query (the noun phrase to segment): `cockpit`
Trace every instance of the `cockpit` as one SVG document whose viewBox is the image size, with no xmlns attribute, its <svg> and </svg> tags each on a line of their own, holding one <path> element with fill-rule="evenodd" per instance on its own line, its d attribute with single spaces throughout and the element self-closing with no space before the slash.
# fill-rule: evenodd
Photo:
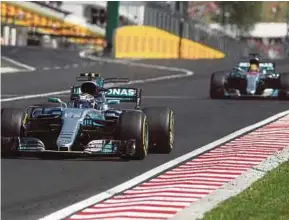
<svg viewBox="0 0 289 220">
<path fill-rule="evenodd" d="M 78 98 L 73 101 L 73 107 L 76 108 L 97 108 L 97 104 L 98 104 L 94 97 L 92 95 L 85 93 L 81 93 L 83 94 L 79 94 Z"/>
<path fill-rule="evenodd" d="M 70 103 L 70 106 L 74 108 L 92 108 L 100 110 L 105 109 L 106 104 L 105 100 L 105 96 L 103 93 L 102 89 L 98 85 L 93 82 L 89 81 L 82 83 L 80 87 L 75 87 L 73 93 L 73 98 Z"/>
</svg>

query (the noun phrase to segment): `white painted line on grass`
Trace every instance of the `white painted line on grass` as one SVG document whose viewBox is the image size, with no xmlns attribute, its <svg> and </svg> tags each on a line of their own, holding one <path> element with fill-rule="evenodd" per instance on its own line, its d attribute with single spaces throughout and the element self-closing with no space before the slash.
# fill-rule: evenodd
<svg viewBox="0 0 289 220">
<path fill-rule="evenodd" d="M 21 67 L 27 69 L 25 70 L 34 71 L 35 69 L 35 68 L 31 66 L 29 66 L 25 64 L 21 63 L 7 57 L 3 56 L 1 56 L 1 59 L 7 60 L 6 61 L 14 64 Z"/>
<path fill-rule="evenodd" d="M 152 78 L 137 80 L 133 80 L 129 83 L 121 83 L 111 84 L 111 86 L 116 86 L 132 84 L 140 84 L 159 81 L 168 80 L 186 77 L 192 76 L 194 74 L 192 71 L 185 69 L 169 67 L 158 65 L 154 65 L 138 63 L 134 63 L 134 64 L 126 62 L 124 63 L 117 61 L 115 62 L 118 63 L 126 65 L 132 65 L 144 68 L 154 69 L 167 70 L 171 72 L 178 72 L 178 74 L 169 75 L 156 77 Z M 70 90 L 64 90 L 60 91 L 46 93 L 29 95 L 28 95 L 16 97 L 11 98 L 1 99 L 1 102 L 8 102 L 20 100 L 27 99 L 39 98 L 44 97 L 56 95 L 60 95 L 70 93 Z M 113 62 L 113 60 L 108 61 L 104 59 L 101 59 L 106 61 L 104 62 Z"/>
<path fill-rule="evenodd" d="M 202 219 L 205 213 L 215 208 L 218 204 L 227 199 L 240 193 L 249 187 L 252 183 L 256 181 L 262 177 L 267 173 L 277 167 L 282 163 L 289 160 L 289 146 L 278 152 L 264 160 L 263 162 L 258 165 L 251 168 L 247 171 L 242 174 L 234 180 L 226 184 L 212 193 L 205 197 L 193 203 L 193 204 L 179 212 L 177 215 L 169 219 L 174 220 L 181 220 L 188 219 L 193 220 Z"/>
<path fill-rule="evenodd" d="M 166 163 L 152 169 L 134 178 L 123 183 L 108 190 L 93 196 L 87 199 L 74 204 L 44 217 L 38 220 L 59 220 L 69 216 L 76 212 L 100 202 L 135 186 L 145 181 L 154 176 L 164 172 L 165 171 L 196 156 L 201 154 L 218 146 L 250 131 L 258 128 L 278 119 L 288 114 L 289 114 L 289 110 L 285 111 L 270 117 L 255 124 L 246 127 L 242 129 L 228 135 L 220 139 L 199 148 L 184 155 L 174 159 Z"/>
</svg>

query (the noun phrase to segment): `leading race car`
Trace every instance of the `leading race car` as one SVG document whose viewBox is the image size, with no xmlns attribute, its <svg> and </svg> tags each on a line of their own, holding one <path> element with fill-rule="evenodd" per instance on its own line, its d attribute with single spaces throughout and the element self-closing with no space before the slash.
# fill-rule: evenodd
<svg viewBox="0 0 289 220">
<path fill-rule="evenodd" d="M 289 100 L 289 73 L 280 73 L 275 70 L 275 64 L 271 62 L 260 62 L 256 54 L 252 54 L 254 58 L 251 58 L 249 62 L 239 62 L 233 70 L 228 72 L 224 71 L 216 72 L 211 75 L 210 88 L 210 97 L 213 99 L 219 99 L 231 97 L 263 97 L 267 98 L 272 97 Z"/>
<path fill-rule="evenodd" d="M 70 101 L 64 102 L 58 98 L 48 98 L 49 103 L 30 106 L 24 111 L 20 109 L 10 108 L 5 108 L 1 110 L 2 125 L 2 154 L 9 155 L 21 152 L 45 153 L 49 152 L 67 154 L 93 156 L 115 156 L 123 158 L 127 158 L 144 159 L 147 155 L 148 151 L 163 153 L 170 153 L 173 147 L 174 137 L 174 116 L 173 111 L 165 107 L 152 107 L 140 108 L 141 98 L 141 89 L 136 88 L 116 87 L 104 88 L 105 83 L 118 82 L 127 82 L 127 79 L 120 79 L 116 78 L 104 79 L 100 75 L 92 73 L 87 73 L 78 78 L 79 81 L 84 81 L 81 85 L 71 87 Z M 112 108 L 112 104 L 119 104 L 123 102 L 128 102 L 135 103 L 135 107 L 130 109 L 122 109 Z"/>
</svg>

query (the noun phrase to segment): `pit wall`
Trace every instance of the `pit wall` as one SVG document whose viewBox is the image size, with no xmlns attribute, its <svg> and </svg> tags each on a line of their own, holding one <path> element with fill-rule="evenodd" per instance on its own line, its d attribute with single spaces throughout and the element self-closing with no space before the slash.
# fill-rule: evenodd
<svg viewBox="0 0 289 220">
<path fill-rule="evenodd" d="M 186 39 L 181 39 L 181 47 L 180 44 L 180 38 L 177 36 L 170 33 L 154 27 L 148 26 L 126 26 L 117 29 L 114 38 L 114 54 L 116 58 L 125 58 L 168 59 L 176 59 L 180 58 L 185 59 L 220 59 L 225 57 L 225 54 L 217 50 L 196 42 Z M 179 52 L 179 47 L 181 49 Z"/>
</svg>

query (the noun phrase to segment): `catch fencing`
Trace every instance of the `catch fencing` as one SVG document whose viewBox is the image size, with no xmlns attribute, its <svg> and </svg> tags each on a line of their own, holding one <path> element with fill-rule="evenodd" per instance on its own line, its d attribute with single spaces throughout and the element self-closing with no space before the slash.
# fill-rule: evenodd
<svg viewBox="0 0 289 220">
<path fill-rule="evenodd" d="M 239 40 L 231 36 L 228 36 L 225 32 L 210 28 L 209 25 L 203 22 L 189 18 L 184 19 L 181 13 L 176 12 L 172 12 L 172 10 L 153 6 L 154 5 L 148 5 L 145 7 L 144 18 L 144 25 L 153 26 L 169 32 L 175 35 L 206 45 L 210 47 L 218 50 L 224 53 L 228 56 L 238 59 L 239 57 L 246 56 L 251 52 L 260 52 L 255 48 L 250 48 L 247 43 L 239 41 Z"/>
</svg>

